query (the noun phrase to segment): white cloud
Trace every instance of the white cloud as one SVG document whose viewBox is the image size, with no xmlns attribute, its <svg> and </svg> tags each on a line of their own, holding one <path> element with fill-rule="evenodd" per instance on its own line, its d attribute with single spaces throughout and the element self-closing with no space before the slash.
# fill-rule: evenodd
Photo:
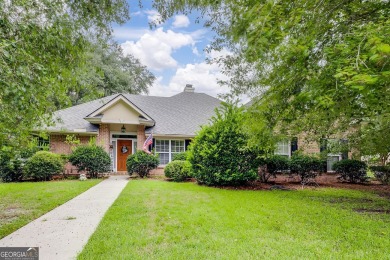
<svg viewBox="0 0 390 260">
<path fill-rule="evenodd" d="M 155 10 L 147 10 L 143 12 L 147 13 L 146 14 L 148 19 L 148 22 L 157 24 L 157 25 L 161 24 L 161 16 L 159 12 Z"/>
<path fill-rule="evenodd" d="M 190 24 L 190 22 L 187 16 L 183 15 L 176 15 L 174 18 L 174 22 L 172 24 L 174 28 L 179 28 L 188 27 Z"/>
<path fill-rule="evenodd" d="M 176 33 L 170 30 L 164 31 L 163 28 L 159 28 L 154 31 L 150 31 L 146 33 L 137 41 L 127 41 L 121 45 L 125 54 L 133 54 L 137 58 L 150 69 L 161 70 L 167 68 L 174 68 L 178 65 L 176 60 L 172 56 L 173 50 L 189 45 L 193 45 L 194 41 L 190 35 L 181 33 Z"/>
<path fill-rule="evenodd" d="M 196 56 L 200 56 L 200 54 L 196 46 L 194 44 L 192 47 L 192 53 L 196 55 Z"/>
<path fill-rule="evenodd" d="M 130 13 L 130 17 L 137 16 L 141 16 L 144 14 L 140 11 L 138 11 Z"/>
<path fill-rule="evenodd" d="M 229 88 L 225 86 L 221 87 L 218 83 L 218 80 L 227 80 L 227 76 L 221 73 L 220 67 L 216 64 L 209 64 L 205 62 L 199 62 L 201 63 L 187 64 L 183 67 L 177 68 L 175 75 L 171 78 L 169 84 L 165 85 L 161 83 L 161 78 L 158 79 L 150 90 L 150 95 L 163 96 L 171 96 L 178 93 L 182 92 L 186 84 L 191 84 L 195 87 L 195 92 L 201 93 L 205 93 L 212 96 L 216 97 L 220 94 L 224 94 L 229 92 Z M 219 56 L 224 54 L 226 52 L 219 52 L 219 55 L 216 51 L 212 54 L 214 57 Z"/>
</svg>

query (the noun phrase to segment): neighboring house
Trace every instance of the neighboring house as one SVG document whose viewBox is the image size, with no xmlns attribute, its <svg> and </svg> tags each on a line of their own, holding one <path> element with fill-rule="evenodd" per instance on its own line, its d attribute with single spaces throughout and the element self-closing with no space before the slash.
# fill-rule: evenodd
<svg viewBox="0 0 390 260">
<path fill-rule="evenodd" d="M 195 93 L 192 85 L 186 85 L 183 92 L 171 97 L 163 97 L 122 94 L 117 94 L 75 106 L 55 112 L 55 117 L 60 120 L 53 126 L 46 129 L 50 137 L 49 142 L 51 151 L 56 153 L 67 154 L 71 152 L 70 145 L 65 142 L 67 135 L 75 135 L 83 143 L 88 143 L 91 137 L 96 137 L 96 143 L 104 148 L 111 155 L 113 171 L 126 171 L 126 160 L 129 154 L 133 154 L 137 150 L 141 150 L 146 137 L 153 132 L 153 148 L 160 157 L 160 164 L 164 165 L 171 161 L 174 154 L 185 151 L 189 143 L 201 126 L 208 123 L 216 108 L 220 105 L 221 101 L 204 93 Z"/>
<path fill-rule="evenodd" d="M 276 146 L 275 154 L 281 155 L 290 158 L 295 151 L 300 150 L 307 154 L 319 154 L 330 148 L 330 144 L 339 142 L 343 143 L 348 141 L 346 139 L 342 138 L 323 139 L 318 141 L 319 142 L 308 141 L 306 133 L 302 133 L 296 137 L 289 140 L 288 139 L 278 142 Z M 352 156 L 351 152 L 342 152 L 338 153 L 327 153 L 327 172 L 333 172 L 332 167 L 334 163 L 343 159 L 347 159 Z M 255 104 L 255 100 L 252 100 L 244 105 L 248 108 Z"/>
<path fill-rule="evenodd" d="M 291 157 L 293 153 L 299 149 L 300 150 L 307 154 L 318 154 L 323 152 L 329 148 L 329 144 L 337 142 L 344 142 L 346 139 L 324 139 L 319 142 L 307 142 L 304 133 L 296 138 L 294 138 L 291 140 L 286 140 L 278 142 L 276 147 L 275 154 L 282 155 L 282 156 Z M 327 172 L 333 172 L 332 168 L 333 164 L 343 159 L 347 159 L 352 154 L 345 152 L 338 153 L 327 153 Z"/>
</svg>

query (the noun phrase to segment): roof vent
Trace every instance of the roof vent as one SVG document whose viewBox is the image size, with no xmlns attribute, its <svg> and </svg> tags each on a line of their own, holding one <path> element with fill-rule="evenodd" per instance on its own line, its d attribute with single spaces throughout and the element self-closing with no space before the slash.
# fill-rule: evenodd
<svg viewBox="0 0 390 260">
<path fill-rule="evenodd" d="M 196 88 L 193 88 L 192 84 L 186 84 L 186 85 L 183 92 L 188 92 L 193 93 L 195 89 Z"/>
</svg>

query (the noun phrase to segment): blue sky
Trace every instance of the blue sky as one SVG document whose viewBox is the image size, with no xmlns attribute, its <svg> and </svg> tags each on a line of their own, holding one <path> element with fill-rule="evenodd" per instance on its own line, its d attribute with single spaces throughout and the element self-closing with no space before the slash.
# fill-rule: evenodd
<svg viewBox="0 0 390 260">
<path fill-rule="evenodd" d="M 146 1 L 142 9 L 138 8 L 138 0 L 134 1 L 129 1 L 131 17 L 130 21 L 123 25 L 114 25 L 114 37 L 121 45 L 125 54 L 132 54 L 142 62 L 157 78 L 153 86 L 149 91 L 149 95 L 164 96 L 170 96 L 181 92 L 184 88 L 185 84 L 192 84 L 195 88 L 195 92 L 206 93 L 215 97 L 219 94 L 228 92 L 226 87 L 221 88 L 217 83 L 217 79 L 227 79 L 220 71 L 220 68 L 214 64 L 207 64 L 204 58 L 220 56 L 227 52 L 213 52 L 209 54 L 204 52 L 204 48 L 209 44 L 214 34 L 209 30 L 203 27 L 202 23 L 194 23 L 198 14 L 184 15 L 176 15 L 164 23 L 157 26 L 156 28 L 150 29 L 149 22 L 156 20 L 159 16 L 158 12 L 150 7 L 150 3 Z"/>
</svg>

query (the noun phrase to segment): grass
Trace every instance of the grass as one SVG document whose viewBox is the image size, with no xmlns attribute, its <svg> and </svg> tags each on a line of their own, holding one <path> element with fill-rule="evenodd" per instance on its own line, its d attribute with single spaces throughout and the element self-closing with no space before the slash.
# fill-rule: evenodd
<svg viewBox="0 0 390 260">
<path fill-rule="evenodd" d="M 90 188 L 100 182 L 100 180 L 89 180 L 84 182 L 78 181 L 62 181 L 40 182 L 8 183 L 0 183 L 0 238 L 2 238 L 54 208 L 62 204 Z"/>
<path fill-rule="evenodd" d="M 288 191 L 256 191 L 226 190 L 199 186 L 193 183 L 173 183 L 153 180 L 131 180 L 106 214 L 99 226 L 78 258 L 83 259 L 299 259 L 389 259 L 390 214 L 367 213 L 376 210 L 390 210 L 390 200 L 371 193 L 350 190 L 330 189 Z"/>
</svg>

